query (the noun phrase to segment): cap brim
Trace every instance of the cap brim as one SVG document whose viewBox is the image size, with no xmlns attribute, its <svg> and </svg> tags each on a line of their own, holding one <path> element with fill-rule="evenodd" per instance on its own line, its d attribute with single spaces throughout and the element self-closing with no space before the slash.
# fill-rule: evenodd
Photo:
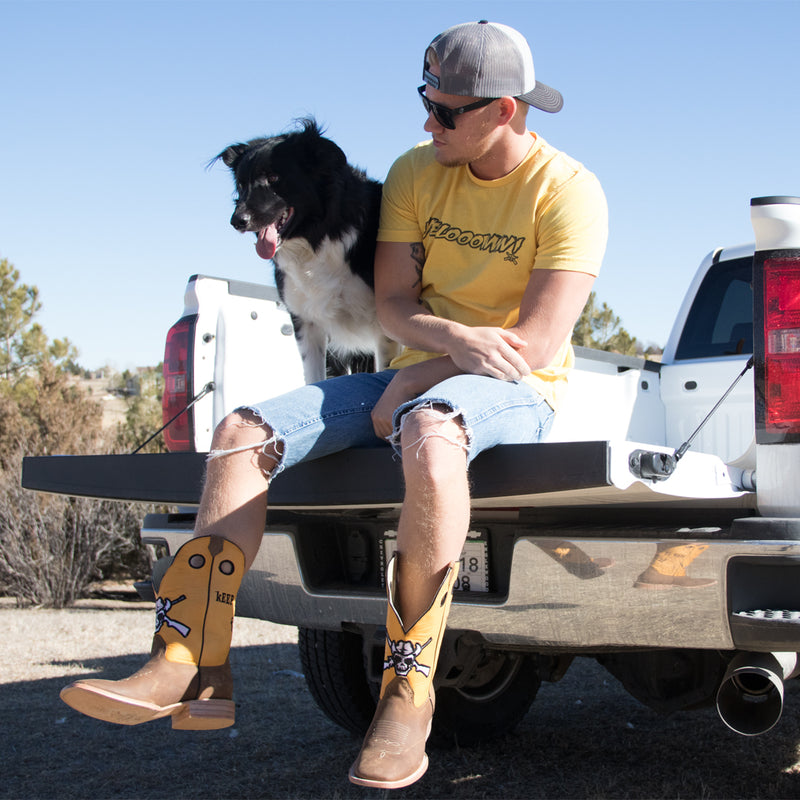
<svg viewBox="0 0 800 800">
<path fill-rule="evenodd" d="M 563 106 L 563 97 L 558 91 L 537 80 L 535 88 L 530 92 L 517 97 L 532 106 L 549 113 L 555 113 L 561 110 Z"/>
</svg>

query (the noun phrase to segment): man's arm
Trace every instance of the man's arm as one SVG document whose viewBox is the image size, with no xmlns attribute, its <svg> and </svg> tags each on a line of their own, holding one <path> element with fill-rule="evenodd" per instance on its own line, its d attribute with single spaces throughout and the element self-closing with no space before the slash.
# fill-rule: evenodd
<svg viewBox="0 0 800 800">
<path fill-rule="evenodd" d="M 395 408 L 449 377 L 466 372 L 508 380 L 518 380 L 531 371 L 527 363 L 517 351 L 527 345 L 515 332 L 491 327 L 474 328 L 436 317 L 420 301 L 424 249 L 421 243 L 396 243 L 378 242 L 375 263 L 375 290 L 379 321 L 389 336 L 407 346 L 426 351 L 446 354 L 441 357 L 405 367 L 396 374 L 372 412 L 373 423 L 377 435 L 384 438 L 392 434 L 391 418 Z"/>
<path fill-rule="evenodd" d="M 448 332 L 455 324 L 450 321 L 436 318 L 424 305 L 420 298 L 422 287 L 422 274 L 425 257 L 424 248 L 421 242 L 410 243 L 378 242 L 376 246 L 374 281 L 378 319 L 389 336 L 404 345 L 431 352 L 445 352 L 443 344 Z"/>
<path fill-rule="evenodd" d="M 378 318 L 383 328 L 391 338 L 407 346 L 424 351 L 445 354 L 453 363 L 452 374 L 465 372 L 508 380 L 517 380 L 530 371 L 526 362 L 516 351 L 526 344 L 516 333 L 496 327 L 472 327 L 434 316 L 420 300 L 424 248 L 421 243 L 395 243 L 379 242 L 376 249 L 375 268 L 375 288 Z M 428 388 L 441 380 L 442 364 L 435 368 L 436 379 L 423 388 Z"/>
<path fill-rule="evenodd" d="M 569 336 L 588 298 L 596 276 L 584 272 L 549 269 L 533 269 L 521 302 L 519 320 L 509 331 L 514 332 L 527 344 L 519 350 L 533 372 L 550 364 L 559 348 Z"/>
<path fill-rule="evenodd" d="M 435 317 L 420 301 L 421 275 L 424 253 L 421 243 L 378 243 L 375 281 L 379 320 L 389 335 L 406 345 L 431 352 L 442 352 L 448 355 L 409 366 L 399 371 L 374 409 L 372 417 L 377 435 L 385 437 L 391 434 L 391 416 L 396 407 L 445 379 L 464 372 L 487 375 L 508 380 L 518 380 L 529 372 L 547 366 L 570 333 L 588 298 L 595 276 L 581 272 L 562 270 L 533 270 L 521 302 L 519 319 L 516 325 L 505 331 L 498 328 L 472 328 Z"/>
</svg>

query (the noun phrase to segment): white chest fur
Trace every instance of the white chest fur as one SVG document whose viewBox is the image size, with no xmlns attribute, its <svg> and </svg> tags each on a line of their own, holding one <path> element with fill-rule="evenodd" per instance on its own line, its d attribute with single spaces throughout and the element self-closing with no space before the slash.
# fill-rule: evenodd
<svg viewBox="0 0 800 800">
<path fill-rule="evenodd" d="M 283 294 L 286 307 L 305 324 L 319 327 L 327 336 L 330 349 L 344 353 L 373 352 L 381 333 L 376 317 L 374 294 L 364 281 L 352 272 L 345 255 L 356 240 L 357 233 L 350 232 L 338 240 L 325 239 L 315 252 L 305 239 L 292 239 L 282 243 L 276 257 L 276 262 L 284 277 Z"/>
</svg>

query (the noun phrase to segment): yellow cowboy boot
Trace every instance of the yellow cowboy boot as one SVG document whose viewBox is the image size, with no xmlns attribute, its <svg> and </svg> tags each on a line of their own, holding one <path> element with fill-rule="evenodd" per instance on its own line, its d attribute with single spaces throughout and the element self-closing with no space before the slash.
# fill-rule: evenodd
<svg viewBox="0 0 800 800">
<path fill-rule="evenodd" d="M 232 679 L 228 656 L 231 640 L 236 595 L 244 573 L 244 555 L 236 545 L 219 536 L 192 539 L 179 549 L 160 583 L 156 605 L 156 625 L 150 660 L 130 677 L 119 680 L 83 680 L 70 684 L 61 691 L 61 699 L 79 712 L 98 719 L 125 725 L 134 725 L 171 715 L 173 728 L 191 730 L 223 728 L 234 724 L 235 708 L 232 698 Z"/>
<path fill-rule="evenodd" d="M 361 786 L 390 789 L 399 788 L 412 784 L 424 774 L 428 766 L 425 744 L 430 733 L 435 702 L 432 684 L 451 603 L 453 586 L 457 576 L 457 562 L 451 564 L 427 611 L 409 629 L 405 628 L 395 605 L 397 559 L 395 555 L 387 568 L 388 607 L 387 616 L 387 638 L 379 703 L 360 752 L 349 773 L 350 781 Z"/>
<path fill-rule="evenodd" d="M 639 575 L 634 584 L 634 588 L 645 589 L 669 589 L 674 587 L 685 588 L 700 588 L 716 584 L 718 580 L 711 578 L 691 578 L 686 573 L 691 563 L 709 547 L 705 544 L 684 544 L 678 545 L 658 544 L 656 554 L 647 569 Z"/>
</svg>

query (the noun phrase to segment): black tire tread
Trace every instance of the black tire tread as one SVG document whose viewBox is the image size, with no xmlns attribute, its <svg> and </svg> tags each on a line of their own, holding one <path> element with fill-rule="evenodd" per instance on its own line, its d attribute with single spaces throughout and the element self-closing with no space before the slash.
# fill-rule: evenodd
<svg viewBox="0 0 800 800">
<path fill-rule="evenodd" d="M 298 649 L 307 686 L 318 707 L 336 724 L 358 736 L 364 735 L 372 719 L 376 704 L 370 692 L 363 661 L 361 639 L 359 635 L 343 631 L 333 631 L 305 628 L 298 628 Z"/>
</svg>

